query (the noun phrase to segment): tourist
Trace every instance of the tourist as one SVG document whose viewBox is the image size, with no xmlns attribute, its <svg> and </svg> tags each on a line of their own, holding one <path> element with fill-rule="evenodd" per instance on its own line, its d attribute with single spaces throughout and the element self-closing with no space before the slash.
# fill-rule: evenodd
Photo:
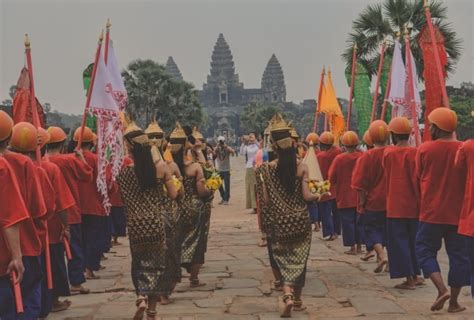
<svg viewBox="0 0 474 320">
<path fill-rule="evenodd" d="M 22 260 L 22 253 L 20 241 L 20 228 L 23 223 L 31 219 L 20 190 L 18 181 L 13 170 L 3 156 L 6 151 L 7 146 L 13 125 L 13 120 L 4 111 L 0 111 L 0 175 L 2 178 L 0 185 L 0 202 L 2 205 L 1 210 L 0 231 L 3 235 L 0 238 L 0 319 L 16 319 L 17 314 L 14 294 L 10 279 L 13 272 L 17 276 L 17 284 L 22 282 L 25 269 Z"/>
<path fill-rule="evenodd" d="M 179 205 L 181 226 L 183 233 L 182 242 L 181 264 L 187 271 L 190 275 L 190 287 L 198 287 L 206 284 L 201 282 L 198 277 L 200 269 L 205 260 L 205 252 L 207 248 L 207 236 L 209 225 L 210 200 L 212 196 L 212 191 L 205 186 L 204 172 L 202 166 L 192 160 L 191 150 L 186 148 L 189 144 L 188 139 L 196 139 L 191 135 L 187 135 L 178 123 L 170 136 L 170 142 L 168 146 L 172 153 L 174 162 L 178 165 L 183 179 L 184 197 L 179 199 L 178 204 Z"/>
<path fill-rule="evenodd" d="M 386 187 L 385 176 L 382 164 L 383 154 L 389 138 L 388 126 L 384 121 L 380 120 L 373 121 L 369 128 L 369 135 L 374 144 L 374 148 L 369 150 L 362 155 L 357 162 L 352 178 L 351 187 L 357 190 L 360 208 L 364 209 L 364 221 L 366 241 L 373 246 L 377 254 L 377 266 L 374 270 L 375 274 L 386 270 L 387 260 L 384 249 L 386 233 Z"/>
<path fill-rule="evenodd" d="M 311 224 L 307 210 L 306 201 L 314 201 L 318 198 L 310 192 L 308 184 L 308 167 L 302 163 L 297 163 L 296 150 L 290 135 L 290 129 L 280 115 L 276 114 L 272 120 L 271 133 L 273 144 L 273 150 L 278 154 L 278 159 L 263 165 L 257 169 L 259 197 L 265 207 L 263 219 L 268 226 L 269 243 L 271 250 L 271 257 L 276 265 L 281 276 L 281 283 L 283 287 L 283 295 L 280 301 L 281 317 L 289 317 L 293 308 L 297 311 L 306 309 L 302 306 L 301 295 L 305 280 L 306 267 L 311 243 Z"/>
<path fill-rule="evenodd" d="M 357 192 L 351 186 L 352 174 L 356 163 L 362 154 L 358 149 L 359 141 L 357 134 L 352 131 L 347 131 L 343 136 L 341 141 L 346 152 L 340 154 L 335 157 L 330 167 L 328 177 L 337 194 L 336 201 L 337 205 L 337 209 L 340 215 L 342 224 L 342 229 L 343 245 L 351 248 L 344 254 L 355 255 L 361 252 L 361 239 L 356 225 L 357 215 Z"/>
<path fill-rule="evenodd" d="M 221 197 L 219 204 L 228 205 L 230 198 L 230 156 L 236 153 L 233 149 L 225 144 L 225 136 L 220 136 L 217 138 L 218 144 L 214 150 L 215 156 L 216 168 L 224 182 L 222 186 L 218 189 Z"/>
<path fill-rule="evenodd" d="M 382 162 L 386 179 L 387 202 L 386 206 L 387 228 L 387 247 L 390 275 L 392 279 L 406 278 L 406 281 L 394 287 L 398 289 L 412 290 L 424 282 L 417 277 L 421 274 L 415 252 L 415 241 L 418 224 L 419 208 L 419 195 L 418 182 L 415 172 L 415 166 L 416 148 L 410 146 L 409 139 L 412 132 L 411 122 L 405 117 L 393 117 L 389 124 L 389 129 L 394 146 L 389 146 L 385 149 Z"/>
<path fill-rule="evenodd" d="M 58 127 L 50 126 L 47 131 L 50 135 L 50 139 L 46 145 L 48 154 L 49 161 L 57 165 L 61 171 L 62 174 L 75 201 L 75 205 L 67 210 L 67 221 L 69 228 L 69 241 L 72 258 L 67 264 L 68 269 L 67 272 L 71 286 L 70 290 L 71 294 L 87 294 L 91 291 L 82 285 L 86 282 L 84 274 L 84 256 L 82 234 L 82 219 L 79 207 L 80 201 L 78 186 L 79 182 L 93 181 L 93 170 L 86 162 L 81 151 L 77 151 L 73 154 L 60 154 L 63 148 L 67 137 L 64 131 Z"/>
<path fill-rule="evenodd" d="M 259 145 L 256 139 L 256 134 L 253 132 L 248 135 L 247 141 L 244 137 L 244 142 L 241 147 L 240 154 L 244 156 L 246 164 L 245 165 L 246 169 L 245 182 L 246 208 L 250 210 L 251 213 L 256 213 L 256 207 L 255 188 L 256 180 L 254 167 L 255 157 L 259 149 Z"/>
<path fill-rule="evenodd" d="M 85 261 L 85 275 L 86 279 L 91 280 L 100 279 L 95 273 L 101 269 L 100 261 L 107 248 L 107 244 L 110 240 L 110 234 L 108 233 L 107 214 L 103 204 L 103 197 L 100 193 L 97 186 L 98 168 L 98 155 L 91 151 L 93 144 L 93 131 L 89 128 L 85 126 L 82 134 L 82 128 L 78 128 L 74 133 L 73 140 L 77 142 L 82 138 L 81 150 L 86 161 L 93 170 L 93 180 L 89 182 L 79 182 L 78 187 L 80 199 L 79 205 L 81 211 L 82 221 L 83 246 Z"/>
<path fill-rule="evenodd" d="M 465 182 L 463 171 L 455 167 L 454 163 L 456 154 L 462 143 L 456 140 L 454 135 L 457 125 L 457 116 L 451 109 L 440 107 L 433 110 L 428 116 L 432 141 L 423 143 L 418 149 L 416 157 L 416 174 L 420 182 L 421 197 L 418 233 L 416 239 L 416 255 L 424 275 L 432 280 L 438 291 L 438 296 L 431 307 L 431 311 L 440 311 L 444 306 L 445 302 L 449 300 L 448 312 L 454 313 L 464 311 L 465 307 L 459 305 L 458 298 L 462 287 L 470 285 L 470 265 L 464 237 L 457 232 L 463 201 Z M 449 260 L 448 284 L 450 291 L 446 288 L 437 259 L 437 254 L 442 245 L 443 239 Z"/>
<path fill-rule="evenodd" d="M 330 195 L 323 196 L 318 203 L 318 209 L 322 224 L 323 239 L 330 241 L 337 239 L 337 236 L 341 234 L 341 222 L 336 205 L 336 191 L 333 185 L 330 189 Z M 342 152 L 340 148 L 334 145 L 335 141 L 334 135 L 330 132 L 326 131 L 320 135 L 319 140 L 320 151 L 317 153 L 317 157 L 320 167 L 322 175 L 324 180 L 328 180 L 329 169 L 335 157 Z"/>
<path fill-rule="evenodd" d="M 474 200 L 474 138 L 464 142 L 458 151 L 456 158 L 456 166 L 463 171 L 463 175 L 465 176 L 465 190 L 462 210 L 459 222 L 458 234 L 459 233 L 466 236 L 467 248 L 469 253 L 469 257 L 471 265 L 471 295 L 474 299 Z"/>
<path fill-rule="evenodd" d="M 45 160 L 40 164 L 44 168 L 48 176 L 54 191 L 56 208 L 55 213 L 47 222 L 50 252 L 53 288 L 51 294 L 51 312 L 58 312 L 68 309 L 71 303 L 68 301 L 59 301 L 59 297 L 64 296 L 70 296 L 70 291 L 66 263 L 64 257 L 65 250 L 63 240 L 69 241 L 70 237 L 67 210 L 74 207 L 75 201 L 62 173 L 57 165 L 50 161 Z M 38 132 L 41 138 L 41 152 L 44 157 L 46 150 L 46 145 L 50 140 L 50 134 L 42 128 L 38 128 Z"/>
<path fill-rule="evenodd" d="M 25 269 L 24 275 L 20 284 L 24 308 L 24 312 L 22 316 L 26 319 L 38 319 L 41 311 L 41 280 L 43 276 L 40 257 L 44 249 L 39 235 L 40 231 L 37 226 L 43 225 L 42 219 L 46 218 L 47 210 L 43 194 L 41 182 L 38 176 L 38 171 L 32 160 L 28 156 L 15 152 L 6 150 L 6 141 L 4 140 L 0 152 L 7 161 L 14 173 L 18 182 L 19 188 L 29 214 L 29 218 L 21 223 L 20 228 L 20 240 L 23 264 Z M 12 145 L 11 138 L 14 138 L 13 147 L 21 145 L 31 145 L 36 146 L 37 142 L 37 134 L 23 136 L 18 132 L 14 137 L 10 133 L 6 139 Z M 33 130 L 37 130 L 30 123 Z"/>
<path fill-rule="evenodd" d="M 165 226 L 171 213 L 168 211 L 167 198 L 176 199 L 177 193 L 168 165 L 164 161 L 154 164 L 152 156 L 150 142 L 147 135 L 132 122 L 126 129 L 124 137 L 128 151 L 133 160 L 133 164 L 124 168 L 118 177 L 118 181 L 127 210 L 127 223 L 132 261 L 132 278 L 136 293 L 138 297 L 136 303 L 137 309 L 134 319 L 141 319 L 146 309 L 147 319 L 151 320 L 156 318 L 156 307 L 159 297 L 167 293 L 163 292 L 165 284 L 163 280 L 164 271 L 166 267 L 166 251 L 173 248 L 167 248 Z"/>
</svg>

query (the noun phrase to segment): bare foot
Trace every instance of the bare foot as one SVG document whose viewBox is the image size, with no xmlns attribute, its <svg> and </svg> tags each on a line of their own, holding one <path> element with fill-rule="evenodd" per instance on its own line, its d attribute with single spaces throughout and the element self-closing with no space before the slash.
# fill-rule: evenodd
<svg viewBox="0 0 474 320">
<path fill-rule="evenodd" d="M 416 285 L 407 281 L 404 282 L 400 284 L 396 285 L 395 286 L 396 289 L 407 290 L 414 290 L 416 289 Z"/>
<path fill-rule="evenodd" d="M 439 294 L 437 298 L 431 307 L 431 311 L 437 311 L 442 310 L 446 301 L 450 299 L 450 294 L 447 290 L 445 293 L 441 294 Z"/>
<path fill-rule="evenodd" d="M 368 252 L 365 254 L 366 255 L 360 258 L 362 261 L 367 261 L 375 257 L 375 253 L 372 251 Z"/>
<path fill-rule="evenodd" d="M 288 318 L 291 317 L 291 312 L 293 308 L 293 303 L 294 305 L 293 299 L 290 297 L 286 298 L 286 303 L 285 301 L 285 297 L 282 297 L 280 300 L 280 317 L 284 318 Z"/>
<path fill-rule="evenodd" d="M 267 246 L 267 242 L 266 239 L 261 239 L 259 243 L 259 247 L 263 247 Z"/>
<path fill-rule="evenodd" d="M 161 296 L 159 302 L 162 305 L 166 305 L 174 303 L 174 300 L 168 298 L 170 297 L 167 296 Z"/>
<path fill-rule="evenodd" d="M 357 251 L 354 249 L 350 249 L 352 250 L 345 251 L 344 254 L 351 255 L 357 255 Z"/>
<path fill-rule="evenodd" d="M 451 313 L 456 313 L 461 312 L 466 310 L 466 307 L 464 307 L 460 305 L 456 302 L 457 303 L 451 303 L 451 301 L 448 308 L 448 312 Z"/>
<path fill-rule="evenodd" d="M 423 278 L 419 276 L 417 276 L 415 282 L 416 280 L 416 286 L 421 286 L 425 285 L 425 282 Z"/>
<path fill-rule="evenodd" d="M 70 307 L 71 303 L 69 301 L 65 301 L 61 302 L 62 301 L 58 301 L 54 303 L 53 303 L 52 307 L 51 312 L 58 312 L 66 310 Z"/>
<path fill-rule="evenodd" d="M 388 262 L 387 260 L 383 260 L 379 262 L 377 266 L 374 270 L 374 273 L 380 273 L 385 270 L 386 266 Z"/>
<path fill-rule="evenodd" d="M 145 298 L 141 298 L 136 301 L 137 310 L 136 311 L 133 319 L 136 320 L 142 320 L 143 317 L 146 309 L 147 307 L 147 302 Z"/>
</svg>

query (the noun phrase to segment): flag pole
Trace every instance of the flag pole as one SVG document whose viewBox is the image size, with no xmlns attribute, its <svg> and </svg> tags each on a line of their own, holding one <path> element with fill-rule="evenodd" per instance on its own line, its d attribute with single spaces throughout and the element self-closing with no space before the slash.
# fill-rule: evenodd
<svg viewBox="0 0 474 320">
<path fill-rule="evenodd" d="M 445 81 L 444 73 L 443 73 L 441 61 L 437 45 L 434 28 L 432 23 L 432 19 L 430 10 L 429 5 L 427 0 L 423 0 L 426 19 L 429 30 L 432 45 L 435 59 L 436 63 L 436 67 L 440 84 L 443 99 L 443 103 L 445 107 L 450 108 L 449 101 L 446 88 Z"/>
<path fill-rule="evenodd" d="M 320 113 L 319 111 L 322 94 L 323 85 L 324 81 L 325 73 L 325 68 L 324 66 L 321 72 L 319 90 L 318 95 L 318 99 L 317 101 L 315 117 L 313 125 L 313 132 L 317 132 Z"/>
<path fill-rule="evenodd" d="M 383 65 L 386 45 L 386 40 L 384 40 L 381 47 L 380 58 L 379 64 L 378 67 L 376 84 L 372 105 L 371 121 L 372 123 L 375 119 L 376 113 L 376 109 L 379 92 L 379 88 L 380 84 Z"/>
<path fill-rule="evenodd" d="M 350 123 L 352 110 L 353 102 L 353 96 L 354 86 L 356 71 L 356 61 L 357 45 L 358 44 L 354 43 L 353 50 L 352 58 L 351 75 L 351 80 L 349 98 L 349 102 L 347 114 L 347 122 L 346 124 L 347 130 L 350 130 Z"/>
<path fill-rule="evenodd" d="M 33 68 L 31 52 L 31 43 L 29 39 L 28 34 L 25 34 L 25 38 L 24 42 L 27 65 L 30 81 L 30 100 L 32 116 L 32 120 L 33 124 L 36 128 L 40 128 L 40 122 L 37 109 L 33 72 Z M 45 249 L 44 251 L 45 257 L 47 284 L 48 289 L 53 289 L 52 273 L 49 243 L 48 234 L 46 233 L 45 245 Z M 41 167 L 41 150 L 39 145 L 38 144 L 35 151 L 37 164 Z"/>
<path fill-rule="evenodd" d="M 87 110 L 89 106 L 92 94 L 96 73 L 98 61 L 100 56 L 102 43 L 104 38 L 104 32 L 103 29 L 100 35 L 97 48 L 94 62 L 93 69 L 91 77 L 91 81 L 88 89 L 85 107 L 81 125 L 81 130 L 77 145 L 76 150 L 80 150 L 81 149 L 84 131 L 85 125 L 86 127 L 87 114 Z"/>
<path fill-rule="evenodd" d="M 385 118 L 386 111 L 388 100 L 390 94 L 391 86 L 391 79 L 393 63 L 392 63 L 390 67 L 387 84 L 385 95 L 384 99 L 381 113 L 380 120 L 384 120 Z M 396 39 L 399 40 L 400 38 L 400 32 L 397 32 L 397 36 Z M 392 56 L 393 58 L 393 54 L 392 52 Z"/>
<path fill-rule="evenodd" d="M 407 72 L 408 82 L 408 95 L 410 100 L 409 102 L 412 114 L 413 126 L 415 137 L 416 146 L 420 146 L 420 141 L 418 121 L 417 117 L 415 95 L 414 89 L 413 72 L 413 62 L 411 58 L 410 41 L 407 27 L 405 29 L 405 56 Z"/>
<path fill-rule="evenodd" d="M 328 115 L 326 112 L 324 115 L 324 131 L 328 131 L 329 129 Z M 332 77 L 331 76 L 331 70 L 332 69 L 328 68 L 328 78 Z"/>
<path fill-rule="evenodd" d="M 108 61 L 109 42 L 110 40 L 110 28 L 112 25 L 109 18 L 108 20 L 107 18 L 106 29 L 105 41 L 104 52 L 104 57 L 105 65 L 107 65 Z"/>
</svg>

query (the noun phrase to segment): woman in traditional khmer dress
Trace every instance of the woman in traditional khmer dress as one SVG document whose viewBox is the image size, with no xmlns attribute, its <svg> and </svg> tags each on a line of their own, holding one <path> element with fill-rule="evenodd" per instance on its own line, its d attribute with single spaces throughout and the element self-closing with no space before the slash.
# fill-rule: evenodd
<svg viewBox="0 0 474 320">
<path fill-rule="evenodd" d="M 163 284 L 165 289 L 163 294 L 159 299 L 160 305 L 166 305 L 174 302 L 168 298 L 173 291 L 177 283 L 181 281 L 181 249 L 182 239 L 178 207 L 176 201 L 168 198 L 167 204 L 170 214 L 168 222 L 165 226 L 167 250 L 166 261 L 166 265 L 163 278 L 166 283 Z M 179 169 L 175 163 L 171 161 L 165 161 L 163 155 L 162 148 L 164 140 L 164 132 L 156 121 L 152 121 L 145 131 L 150 140 L 153 162 L 158 165 L 164 162 L 168 165 L 174 180 L 182 181 L 181 175 Z M 178 190 L 180 196 L 184 195 L 183 187 Z"/>
<path fill-rule="evenodd" d="M 183 177 L 184 197 L 178 200 L 180 211 L 180 218 L 183 236 L 181 259 L 182 266 L 187 270 L 190 275 L 190 286 L 195 287 L 205 285 L 200 282 L 198 277 L 199 271 L 204 262 L 204 257 L 207 246 L 207 240 L 209 213 L 207 208 L 209 200 L 213 193 L 212 191 L 206 188 L 204 174 L 202 166 L 198 163 L 193 161 L 188 138 L 193 139 L 191 135 L 186 134 L 178 123 L 170 136 L 170 140 L 169 147 L 172 153 L 174 161 L 179 167 Z"/>
<path fill-rule="evenodd" d="M 281 276 L 281 283 L 283 287 L 283 295 L 280 301 L 281 317 L 290 317 L 293 307 L 296 311 L 303 310 L 301 294 L 305 281 L 306 268 L 311 242 L 311 223 L 305 202 L 317 200 L 317 196 L 311 193 L 308 184 L 308 168 L 305 164 L 297 162 L 296 149 L 292 140 L 289 127 L 278 113 L 272 119 L 270 132 L 273 144 L 273 149 L 277 155 L 277 159 L 268 163 L 264 163 L 256 172 L 258 188 L 258 195 L 263 205 L 262 217 L 270 248 L 271 257 Z"/>
<path fill-rule="evenodd" d="M 131 270 L 133 283 L 138 297 L 136 302 L 137 310 L 134 319 L 142 319 L 146 309 L 147 318 L 151 320 L 156 318 L 156 307 L 159 297 L 167 293 L 165 274 L 167 252 L 166 237 L 166 225 L 169 221 L 172 214 L 168 205 L 169 199 L 175 199 L 178 195 L 169 169 L 165 162 L 154 164 L 151 152 L 151 145 L 148 136 L 132 122 L 127 128 L 124 136 L 129 153 L 133 159 L 133 165 L 125 167 L 119 175 L 118 180 L 123 199 L 127 207 L 127 227 L 129 235 L 132 264 Z"/>
</svg>

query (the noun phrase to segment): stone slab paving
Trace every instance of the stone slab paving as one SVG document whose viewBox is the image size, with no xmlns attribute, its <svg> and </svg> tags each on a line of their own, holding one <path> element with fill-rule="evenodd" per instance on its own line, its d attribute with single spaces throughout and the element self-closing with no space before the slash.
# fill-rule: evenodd
<svg viewBox="0 0 474 320">
<path fill-rule="evenodd" d="M 259 234 L 255 215 L 247 213 L 244 207 L 243 158 L 233 159 L 231 204 L 227 206 L 217 206 L 218 194 L 213 208 L 206 264 L 202 270 L 201 279 L 207 286 L 190 289 L 187 277 L 177 286 L 173 304 L 158 307 L 158 314 L 165 320 L 262 320 L 279 319 L 277 308 L 279 292 L 272 291 L 272 273 L 269 265 L 266 248 L 258 248 Z M 461 314 L 451 315 L 445 311 L 430 313 L 429 308 L 435 296 L 435 290 L 431 282 L 414 291 L 403 291 L 392 288 L 398 281 L 389 279 L 387 274 L 373 275 L 374 262 L 362 262 L 358 257 L 345 255 L 340 240 L 328 243 L 321 240 L 321 235 L 314 232 L 303 299 L 307 309 L 303 312 L 293 312 L 294 319 L 325 320 L 345 320 L 349 319 L 386 320 L 399 319 L 408 320 L 453 320 L 474 319 L 474 305 L 466 287 L 462 293 L 461 301 L 469 310 Z M 114 247 L 103 263 L 106 269 L 98 273 L 102 279 L 87 282 L 87 286 L 92 289 L 92 294 L 67 297 L 72 303 L 70 310 L 50 315 L 47 319 L 84 319 L 131 319 L 135 309 L 135 296 L 130 274 L 130 255 L 127 241 L 123 239 L 123 245 Z M 447 271 L 447 257 L 443 250 L 439 256 L 443 271 Z"/>
</svg>

